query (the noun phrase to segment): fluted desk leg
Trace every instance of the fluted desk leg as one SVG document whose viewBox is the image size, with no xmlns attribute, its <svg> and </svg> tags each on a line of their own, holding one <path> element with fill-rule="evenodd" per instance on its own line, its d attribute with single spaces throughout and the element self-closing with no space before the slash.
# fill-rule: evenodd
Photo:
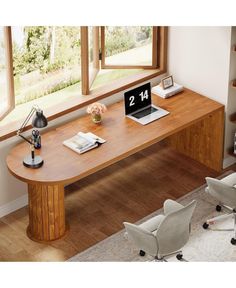
<svg viewBox="0 0 236 288">
<path fill-rule="evenodd" d="M 40 242 L 48 242 L 53 241 L 59 239 L 65 235 L 67 230 L 65 219 L 64 189 L 63 185 L 50 185 L 32 184 L 28 184 L 29 211 L 29 225 L 27 229 L 27 234 L 29 238 L 35 241 Z"/>
</svg>

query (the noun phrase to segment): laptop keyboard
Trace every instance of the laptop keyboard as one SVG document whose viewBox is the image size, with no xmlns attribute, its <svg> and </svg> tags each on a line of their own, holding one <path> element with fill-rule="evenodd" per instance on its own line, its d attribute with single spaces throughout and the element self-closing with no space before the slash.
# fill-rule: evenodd
<svg viewBox="0 0 236 288">
<path fill-rule="evenodd" d="M 143 109 L 143 110 L 133 114 L 131 114 L 132 116 L 138 119 L 142 118 L 157 111 L 158 109 L 155 108 L 151 106 L 150 107 Z"/>
</svg>

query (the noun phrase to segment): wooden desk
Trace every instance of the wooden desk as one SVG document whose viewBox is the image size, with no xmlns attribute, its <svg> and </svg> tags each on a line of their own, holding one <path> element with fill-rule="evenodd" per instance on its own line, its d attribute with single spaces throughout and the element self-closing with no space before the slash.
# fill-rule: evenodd
<svg viewBox="0 0 236 288">
<path fill-rule="evenodd" d="M 51 241 L 61 238 L 66 232 L 64 200 L 64 186 L 74 182 L 137 152 L 161 140 L 166 139 L 170 145 L 179 151 L 215 170 L 220 171 L 222 166 L 223 150 L 224 115 L 224 106 L 218 103 L 189 90 L 185 89 L 182 93 L 169 99 L 163 99 L 153 95 L 153 103 L 169 111 L 169 115 L 144 126 L 124 116 L 124 110 L 123 101 L 110 106 L 104 117 L 102 125 L 94 125 L 88 115 L 70 122 L 43 134 L 41 150 L 36 152 L 44 158 L 44 167 L 35 170 L 24 167 L 22 161 L 25 155 L 29 154 L 29 147 L 24 141 L 12 149 L 7 158 L 7 164 L 10 172 L 21 181 L 28 183 L 29 205 L 29 225 L 26 233 L 32 240 L 44 242 Z M 64 140 L 73 136 L 80 131 L 86 132 L 90 131 L 107 140 L 107 142 L 98 148 L 81 155 L 77 154 L 62 144 Z"/>
</svg>

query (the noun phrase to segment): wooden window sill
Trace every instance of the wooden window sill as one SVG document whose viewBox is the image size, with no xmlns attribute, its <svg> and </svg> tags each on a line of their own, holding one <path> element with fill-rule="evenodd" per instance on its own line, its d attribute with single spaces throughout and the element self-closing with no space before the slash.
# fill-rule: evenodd
<svg viewBox="0 0 236 288">
<path fill-rule="evenodd" d="M 90 104 L 96 101 L 98 101 L 121 91 L 145 81 L 149 80 L 166 72 L 167 71 L 161 70 L 145 70 L 138 74 L 132 75 L 125 78 L 117 80 L 109 84 L 96 89 L 91 91 L 89 95 L 82 95 L 78 97 L 73 96 L 69 101 L 64 102 L 57 105 L 52 108 L 44 109 L 44 113 L 49 121 L 77 110 Z M 16 133 L 19 128 L 27 115 L 27 113 L 24 118 L 10 123 L 5 125 L 0 128 L 0 142 L 16 135 Z M 32 128 L 31 124 L 29 124 L 25 127 L 24 131 L 28 130 Z"/>
</svg>

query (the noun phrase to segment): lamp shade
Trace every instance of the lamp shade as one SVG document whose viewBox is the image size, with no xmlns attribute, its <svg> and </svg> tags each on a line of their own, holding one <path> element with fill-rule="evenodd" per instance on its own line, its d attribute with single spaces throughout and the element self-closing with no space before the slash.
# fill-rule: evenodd
<svg viewBox="0 0 236 288">
<path fill-rule="evenodd" d="M 36 128 L 42 128 L 47 126 L 48 124 L 47 118 L 44 115 L 42 110 L 37 110 L 35 115 L 32 121 L 32 126 Z"/>
</svg>

